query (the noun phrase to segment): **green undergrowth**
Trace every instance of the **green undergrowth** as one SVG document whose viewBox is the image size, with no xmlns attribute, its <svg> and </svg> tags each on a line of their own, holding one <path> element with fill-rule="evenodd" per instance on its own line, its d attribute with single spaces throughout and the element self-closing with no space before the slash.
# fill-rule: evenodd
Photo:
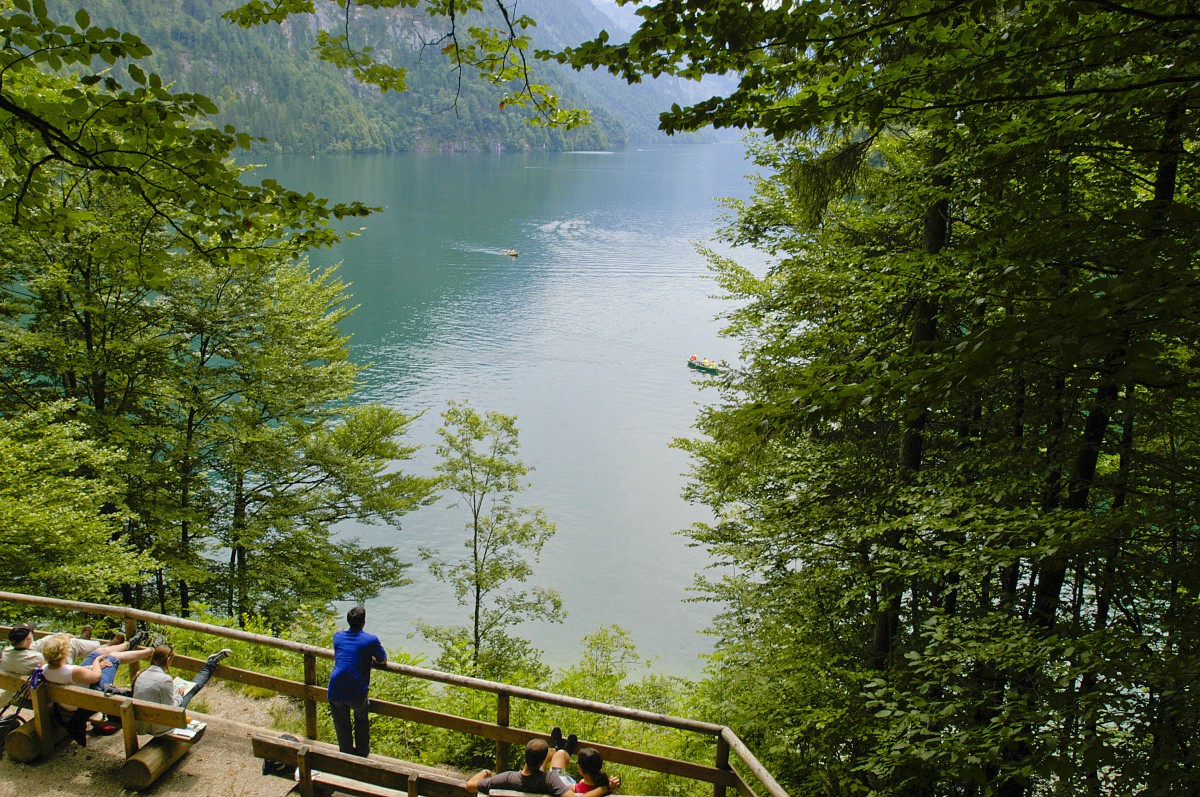
<svg viewBox="0 0 1200 797">
<path fill-rule="evenodd" d="M 694 703 L 696 683 L 657 672 L 653 661 L 641 658 L 627 631 L 613 626 L 584 637 L 579 662 L 555 671 L 525 652 L 507 672 L 478 671 L 463 650 L 447 650 L 433 663 L 400 649 L 389 649 L 389 661 L 470 675 L 507 684 L 667 715 L 692 716 L 699 710 Z M 658 726 L 526 700 L 511 699 L 509 726 L 546 733 L 555 725 L 581 739 L 709 765 L 714 762 L 715 744 L 711 738 Z M 371 751 L 411 762 L 454 769 L 466 773 L 494 765 L 495 745 L 489 740 L 415 722 L 373 714 Z M 387 672 L 376 672 L 372 679 L 372 698 L 486 722 L 496 722 L 498 699 L 494 693 L 449 686 Z M 303 657 L 290 652 L 176 628 L 152 629 L 165 635 L 177 653 L 201 659 L 225 646 L 232 650 L 229 665 L 296 681 L 303 681 Z M 622 778 L 622 791 L 629 794 L 684 795 L 710 794 L 711 786 L 681 778 L 620 765 L 605 765 L 607 773 Z M 336 622 L 324 616 L 287 629 L 271 629 L 250 617 L 243 630 L 329 648 Z M 300 702 L 290 700 L 271 707 L 275 730 L 302 735 L 305 727 Z M 319 738 L 333 740 L 334 733 L 328 710 L 318 711 Z M 271 698 L 274 693 L 261 687 L 231 685 L 253 699 Z M 326 683 L 333 663 L 329 659 L 317 659 L 317 683 Z M 192 616 L 201 622 L 232 627 L 230 620 L 201 613 Z M 522 750 L 517 745 L 510 750 L 509 765 L 519 767 Z"/>
</svg>

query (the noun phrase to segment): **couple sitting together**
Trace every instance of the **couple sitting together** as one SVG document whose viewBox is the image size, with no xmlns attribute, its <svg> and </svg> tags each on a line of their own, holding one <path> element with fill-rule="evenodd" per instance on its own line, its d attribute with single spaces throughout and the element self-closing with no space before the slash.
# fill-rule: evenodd
<svg viewBox="0 0 1200 797">
<path fill-rule="evenodd" d="M 573 794 L 595 797 L 615 793 L 620 784 L 620 779 L 606 775 L 602 770 L 603 760 L 598 750 L 587 747 L 578 750 L 577 762 L 581 778 L 577 781 L 565 772 L 571 757 L 579 745 L 573 733 L 564 740 L 560 727 L 554 726 L 549 743 L 542 739 L 532 739 L 525 746 L 525 766 L 519 771 L 511 771 L 495 774 L 489 770 L 478 772 L 467 781 L 465 788 L 471 794 L 482 793 L 486 794 L 496 789 L 552 795 L 556 797 Z"/>
<path fill-rule="evenodd" d="M 114 684 L 119 665 L 148 659 L 151 666 L 135 679 L 131 695 L 136 699 L 184 707 L 204 685 L 223 659 L 230 655 L 228 648 L 212 655 L 194 679 L 194 685 L 186 693 L 175 688 L 173 679 L 166 671 L 173 657 L 173 648 L 164 642 L 144 649 L 139 646 L 149 635 L 142 629 L 127 639 L 115 639 L 108 643 L 90 639 L 90 625 L 80 637 L 65 632 L 34 639 L 34 623 L 23 623 L 12 628 L 7 636 L 11 645 L 0 653 L 0 671 L 17 676 L 29 676 L 40 666 L 46 681 L 58 684 L 83 686 L 107 692 L 116 690 Z M 86 723 L 92 713 L 79 711 L 75 706 L 60 705 L 58 709 L 71 715 L 60 719 L 80 745 L 86 745 Z M 109 719 L 97 715 L 91 718 L 94 732 L 114 733 L 118 727 Z M 173 728 L 140 724 L 138 732 L 158 734 L 168 732 Z M 72 662 L 81 655 L 83 660 L 77 665 Z"/>
</svg>

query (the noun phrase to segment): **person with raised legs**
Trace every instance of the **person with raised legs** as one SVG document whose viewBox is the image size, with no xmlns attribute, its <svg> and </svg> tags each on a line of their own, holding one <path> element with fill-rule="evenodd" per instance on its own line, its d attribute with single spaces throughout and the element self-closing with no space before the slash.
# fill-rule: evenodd
<svg viewBox="0 0 1200 797">
<path fill-rule="evenodd" d="M 165 642 L 153 648 L 149 667 L 136 678 L 133 687 L 133 698 L 185 708 L 209 680 L 224 659 L 230 656 L 232 651 L 226 648 L 208 656 L 205 664 L 192 680 L 191 688 L 176 688 L 173 678 L 168 671 L 174 655 L 173 647 Z M 158 735 L 172 731 L 172 727 L 139 722 L 137 732 Z"/>
<path fill-rule="evenodd" d="M 543 764 L 543 768 L 556 775 L 569 785 L 576 795 L 587 797 L 599 797 L 616 792 L 620 784 L 620 779 L 608 776 L 603 770 L 603 760 L 599 751 L 592 747 L 579 748 L 577 736 L 573 733 L 564 738 L 560 727 L 554 726 L 550 735 L 550 753 Z M 577 763 L 581 778 L 577 780 L 566 772 L 572 754 L 578 752 Z"/>
<path fill-rule="evenodd" d="M 545 769 L 550 748 L 545 739 L 535 738 L 526 743 L 524 757 L 524 767 L 519 771 L 508 771 L 497 773 L 484 769 L 472 776 L 465 784 L 466 791 L 471 794 L 482 793 L 487 794 L 492 789 L 500 789 L 513 790 L 537 794 L 545 794 L 563 797 L 572 793 L 573 787 L 556 773 Z"/>
<path fill-rule="evenodd" d="M 147 635 L 142 631 L 132 636 L 129 640 L 118 645 L 101 646 L 87 656 L 80 665 L 70 664 L 71 640 L 61 635 L 56 635 L 47 639 L 41 651 L 46 663 L 42 671 L 46 681 L 55 684 L 84 686 L 106 692 L 112 688 L 120 664 L 148 659 L 152 654 L 151 648 L 136 649 L 136 645 Z M 60 703 L 59 708 L 71 716 L 58 718 L 80 746 L 86 746 L 86 722 L 90 712 L 79 711 L 76 707 Z M 117 726 L 95 720 L 97 732 L 108 733 L 115 732 Z"/>
</svg>

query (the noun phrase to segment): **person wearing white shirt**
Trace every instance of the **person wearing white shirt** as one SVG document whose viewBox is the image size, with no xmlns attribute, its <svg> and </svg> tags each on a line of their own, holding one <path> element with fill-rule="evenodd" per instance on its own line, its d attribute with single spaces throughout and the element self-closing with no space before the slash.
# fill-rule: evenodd
<svg viewBox="0 0 1200 797">
<path fill-rule="evenodd" d="M 65 633 L 44 636 L 39 639 L 34 639 L 35 624 L 28 622 L 13 626 L 8 635 L 10 646 L 0 651 L 0 671 L 7 675 L 19 677 L 27 677 L 39 666 L 47 664 L 41 652 L 44 646 L 55 638 L 68 640 L 68 663 L 84 659 L 104 645 L 101 641 Z M 12 694 L 6 690 L 0 690 L 0 706 L 7 704 Z M 134 645 L 146 636 L 145 632 L 138 632 L 133 639 Z M 120 640 L 114 639 L 110 645 L 119 644 Z M 86 626 L 84 631 L 90 631 L 90 626 Z"/>
</svg>

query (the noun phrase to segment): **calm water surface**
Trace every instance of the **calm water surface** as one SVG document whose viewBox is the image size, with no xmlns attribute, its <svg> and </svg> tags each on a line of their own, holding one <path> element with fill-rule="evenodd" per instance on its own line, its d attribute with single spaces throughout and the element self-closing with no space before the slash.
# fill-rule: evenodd
<svg viewBox="0 0 1200 797">
<path fill-rule="evenodd" d="M 652 151 L 459 156 L 423 155 L 276 158 L 260 172 L 294 188 L 387 208 L 363 222 L 365 233 L 313 262 L 339 261 L 359 307 L 346 325 L 354 359 L 370 364 L 361 398 L 424 414 L 410 438 L 428 447 L 409 467 L 431 473 L 439 415 L 450 399 L 518 416 L 523 460 L 536 467 L 519 505 L 542 505 L 559 530 L 543 551 L 535 583 L 561 591 L 567 613 L 563 624 L 528 624 L 519 629 L 558 667 L 575 662 L 581 636 L 614 623 L 631 631 L 642 655 L 655 658 L 661 670 L 695 677 L 712 642 L 704 634 L 717 607 L 689 601 L 694 578 L 710 561 L 676 532 L 710 515 L 681 499 L 687 457 L 667 444 L 689 434 L 700 404 L 713 398 L 684 364 L 690 354 L 736 360 L 735 343 L 718 338 L 716 287 L 694 245 L 713 238 L 721 210 L 715 198 L 748 196 L 740 145 L 679 146 Z M 456 604 L 451 589 L 431 579 L 416 555 L 422 545 L 464 554 L 466 511 L 441 504 L 405 516 L 402 529 L 350 525 L 343 530 L 372 544 L 394 545 L 412 566 L 413 585 L 386 592 L 368 605 L 370 627 L 392 646 L 429 654 L 422 640 L 408 637 L 417 622 L 466 624 L 469 610 Z"/>
</svg>

